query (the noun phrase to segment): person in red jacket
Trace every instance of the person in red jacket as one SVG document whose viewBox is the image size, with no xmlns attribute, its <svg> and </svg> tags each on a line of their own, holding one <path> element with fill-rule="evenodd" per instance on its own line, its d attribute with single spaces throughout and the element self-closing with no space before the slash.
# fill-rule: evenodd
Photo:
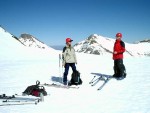
<svg viewBox="0 0 150 113">
<path fill-rule="evenodd" d="M 116 41 L 114 45 L 113 52 L 114 67 L 114 73 L 113 77 L 114 77 L 119 80 L 120 80 L 126 77 L 126 71 L 125 67 L 123 63 L 123 54 L 125 51 L 125 43 L 121 40 L 122 38 L 122 34 L 121 33 L 117 33 L 116 36 Z"/>
</svg>

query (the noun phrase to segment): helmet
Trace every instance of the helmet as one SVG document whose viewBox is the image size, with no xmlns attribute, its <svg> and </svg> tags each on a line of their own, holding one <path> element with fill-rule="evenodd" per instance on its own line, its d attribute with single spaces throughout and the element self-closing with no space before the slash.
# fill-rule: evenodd
<svg viewBox="0 0 150 113">
<path fill-rule="evenodd" d="M 74 41 L 70 38 L 66 38 L 66 43 Z"/>
<path fill-rule="evenodd" d="M 121 33 L 117 33 L 116 36 L 117 37 L 121 37 L 122 39 L 122 34 Z"/>
</svg>

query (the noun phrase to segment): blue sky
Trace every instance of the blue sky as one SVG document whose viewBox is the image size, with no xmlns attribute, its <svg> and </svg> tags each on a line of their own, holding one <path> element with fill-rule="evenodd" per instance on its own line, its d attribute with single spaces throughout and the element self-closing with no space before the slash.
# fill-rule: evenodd
<svg viewBox="0 0 150 113">
<path fill-rule="evenodd" d="M 92 34 L 96 34 L 101 35 L 106 37 L 115 38 L 115 34 L 120 31 L 123 35 L 123 41 L 130 43 L 147 38 L 150 38 L 150 0 L 0 0 L 0 23 L 6 30 L 15 35 L 19 37 L 21 33 L 28 33 L 36 37 L 48 45 L 65 45 L 65 37 L 70 37 L 74 40 L 73 44 L 83 40 Z"/>
</svg>

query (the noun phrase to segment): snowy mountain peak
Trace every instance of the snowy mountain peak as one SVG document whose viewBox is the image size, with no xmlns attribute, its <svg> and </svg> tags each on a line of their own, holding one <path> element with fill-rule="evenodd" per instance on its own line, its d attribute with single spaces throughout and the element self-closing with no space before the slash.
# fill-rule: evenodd
<svg viewBox="0 0 150 113">
<path fill-rule="evenodd" d="M 93 35 L 90 35 L 87 39 L 76 44 L 75 45 L 74 47 L 77 52 L 82 52 L 92 54 L 101 55 L 109 53 L 112 53 L 112 48 L 106 46 L 108 45 L 112 45 L 114 41 L 113 39 L 106 38 L 96 34 L 91 34 Z"/>
<path fill-rule="evenodd" d="M 93 34 L 91 35 L 86 39 L 89 40 L 94 40 L 98 38 L 98 35 L 97 34 Z"/>
<path fill-rule="evenodd" d="M 91 35 L 84 41 L 90 45 L 95 43 L 96 44 L 97 43 L 96 39 L 97 41 L 97 36 L 93 35 Z"/>
<path fill-rule="evenodd" d="M 19 39 L 25 46 L 30 47 L 41 48 L 42 49 L 49 48 L 47 45 L 40 41 L 36 38 L 33 36 L 29 34 L 21 34 L 20 38 Z"/>
<path fill-rule="evenodd" d="M 113 39 L 101 36 L 96 34 L 93 34 L 91 35 L 86 39 L 76 44 L 75 45 L 74 47 L 77 52 L 87 53 L 92 54 L 101 55 L 108 54 L 112 54 L 114 44 L 115 40 L 116 39 Z M 150 49 L 150 43 L 149 45 L 150 40 L 146 40 L 142 41 L 139 41 L 141 42 L 137 44 L 133 44 L 125 43 L 126 47 L 125 57 L 126 56 L 150 56 L 150 52 L 149 47 Z"/>
<path fill-rule="evenodd" d="M 150 43 L 150 39 L 144 39 L 146 40 L 139 41 L 139 43 Z"/>
</svg>

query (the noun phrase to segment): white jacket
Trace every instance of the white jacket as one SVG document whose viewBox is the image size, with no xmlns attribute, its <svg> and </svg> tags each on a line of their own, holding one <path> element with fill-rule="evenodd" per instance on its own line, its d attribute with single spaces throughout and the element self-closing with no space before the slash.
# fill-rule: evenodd
<svg viewBox="0 0 150 113">
<path fill-rule="evenodd" d="M 62 56 L 63 60 L 63 65 L 65 65 L 65 63 L 77 63 L 77 61 L 75 51 L 73 47 L 71 46 L 65 46 L 63 50 Z"/>
</svg>

